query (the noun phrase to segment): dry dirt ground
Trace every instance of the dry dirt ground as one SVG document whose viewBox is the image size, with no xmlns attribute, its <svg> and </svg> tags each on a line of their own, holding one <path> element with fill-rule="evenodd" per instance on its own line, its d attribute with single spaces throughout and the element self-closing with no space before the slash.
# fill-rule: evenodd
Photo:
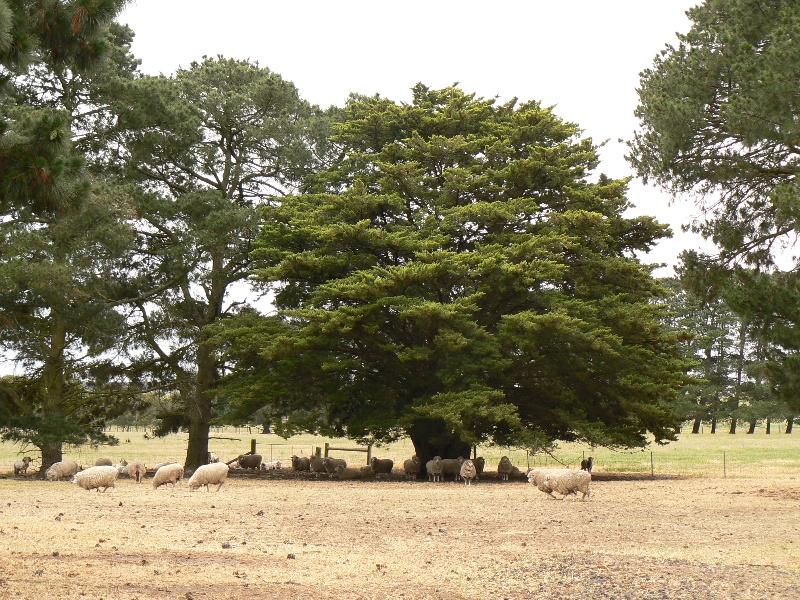
<svg viewBox="0 0 800 600">
<path fill-rule="evenodd" d="M 44 599 L 378 599 L 543 599 L 597 598 L 620 599 L 751 599 L 800 598 L 800 475 L 774 479 L 636 479 L 597 476 L 590 501 L 554 501 L 522 481 L 500 483 L 490 478 L 466 488 L 462 483 L 406 482 L 402 480 L 343 482 L 284 474 L 231 477 L 222 492 L 189 492 L 185 485 L 172 491 L 121 479 L 114 493 L 86 492 L 69 483 L 0 478 L 0 598 Z"/>
</svg>

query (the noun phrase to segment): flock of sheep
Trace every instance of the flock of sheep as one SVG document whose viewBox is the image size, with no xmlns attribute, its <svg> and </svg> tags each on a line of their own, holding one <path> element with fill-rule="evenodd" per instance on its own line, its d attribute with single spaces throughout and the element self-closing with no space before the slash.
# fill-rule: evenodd
<svg viewBox="0 0 800 600">
<path fill-rule="evenodd" d="M 524 476 L 541 491 L 555 499 L 559 493 L 564 500 L 569 496 L 576 498 L 581 492 L 583 501 L 590 496 L 592 458 L 582 461 L 580 470 L 565 468 L 533 468 L 524 473 L 504 455 L 499 461 L 497 472 L 502 481 Z M 110 488 L 115 489 L 116 478 L 125 474 L 141 484 L 146 475 L 146 465 L 140 461 L 113 463 L 110 459 L 100 458 L 93 467 L 83 469 L 73 460 L 64 460 L 53 464 L 46 472 L 46 479 L 50 482 L 68 478 L 82 489 L 104 491 Z M 304 457 L 292 456 L 292 469 L 297 472 L 306 471 L 328 474 L 332 478 L 347 480 L 391 475 L 394 469 L 394 461 L 372 457 L 369 464 L 358 468 L 347 467 L 346 460 L 320 456 Z M 264 462 L 258 454 L 241 455 L 228 463 L 220 462 L 212 452 L 208 454 L 208 463 L 195 470 L 187 484 L 192 492 L 203 486 L 210 491 L 210 485 L 217 485 L 217 491 L 221 490 L 231 469 L 273 470 L 283 468 L 280 461 Z M 424 465 L 429 482 L 444 481 L 446 476 L 452 476 L 454 481 L 463 480 L 465 485 L 470 485 L 484 473 L 485 461 L 483 457 L 472 459 L 445 459 L 437 456 Z M 168 484 L 174 486 L 183 479 L 184 467 L 173 462 L 156 464 L 152 484 L 155 489 Z M 423 465 L 415 454 L 402 465 L 406 479 L 415 479 L 423 473 Z M 32 459 L 25 457 L 15 462 L 14 475 L 25 474 Z"/>
</svg>

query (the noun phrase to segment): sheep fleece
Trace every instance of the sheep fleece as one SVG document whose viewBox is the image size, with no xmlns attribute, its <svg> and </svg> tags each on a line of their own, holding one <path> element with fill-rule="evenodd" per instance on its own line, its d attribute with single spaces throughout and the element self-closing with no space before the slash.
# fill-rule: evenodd
<svg viewBox="0 0 800 600">
<path fill-rule="evenodd" d="M 188 486 L 191 490 L 195 490 L 200 486 L 212 484 L 218 484 L 220 490 L 227 478 L 229 468 L 227 464 L 219 462 L 200 466 L 193 474 L 188 481 Z"/>
<path fill-rule="evenodd" d="M 115 489 L 115 483 L 119 474 L 118 470 L 114 467 L 105 465 L 103 466 L 94 466 L 76 473 L 73 482 L 85 490 L 89 490 L 103 488 L 103 492 L 110 487 Z"/>
</svg>

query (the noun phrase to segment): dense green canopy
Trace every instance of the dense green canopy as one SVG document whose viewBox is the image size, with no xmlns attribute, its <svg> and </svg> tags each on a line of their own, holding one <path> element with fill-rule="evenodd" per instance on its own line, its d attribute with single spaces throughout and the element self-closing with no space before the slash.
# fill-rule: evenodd
<svg viewBox="0 0 800 600">
<path fill-rule="evenodd" d="M 554 440 L 581 440 L 614 446 L 642 446 L 651 433 L 657 441 L 672 439 L 678 423 L 671 407 L 685 369 L 672 336 L 659 324 L 659 287 L 636 257 L 670 232 L 650 217 L 627 217 L 626 180 L 589 179 L 598 161 L 596 148 L 579 130 L 536 102 L 499 104 L 452 87 L 437 91 L 417 84 L 410 105 L 375 97 L 352 97 L 336 130 L 341 159 L 309 182 L 305 193 L 268 208 L 254 254 L 260 280 L 272 287 L 279 316 L 265 320 L 248 314 L 228 330 L 229 354 L 240 362 L 229 386 L 231 410 L 243 416 L 259 409 L 285 430 L 327 428 L 358 438 L 384 440 L 410 434 L 421 457 L 463 453 L 471 443 L 490 442 L 538 447 Z"/>
</svg>

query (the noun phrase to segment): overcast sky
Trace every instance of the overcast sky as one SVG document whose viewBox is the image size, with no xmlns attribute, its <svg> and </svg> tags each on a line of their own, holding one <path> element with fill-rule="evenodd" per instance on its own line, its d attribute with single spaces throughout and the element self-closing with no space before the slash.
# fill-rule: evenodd
<svg viewBox="0 0 800 600">
<path fill-rule="evenodd" d="M 396 101 L 410 101 L 410 88 L 419 81 L 435 89 L 457 82 L 464 90 L 485 97 L 539 101 L 552 106 L 559 117 L 578 124 L 595 143 L 607 142 L 600 152 L 602 160 L 599 171 L 616 178 L 633 174 L 624 157 L 627 148 L 617 140 L 630 138 L 637 125 L 633 112 L 637 104 L 638 75 L 666 45 L 676 43 L 675 32 L 687 33 L 690 24 L 685 12 L 699 2 L 687 0 L 498 0 L 492 2 L 464 0 L 338 0 L 334 1 L 200 0 L 134 0 L 118 19 L 135 30 L 133 50 L 146 74 L 171 73 L 206 55 L 253 60 L 292 81 L 306 100 L 324 106 L 343 105 L 349 93 L 378 94 Z M 676 237 L 663 242 L 643 261 L 673 264 L 680 249 L 701 244 L 698 238 L 680 233 L 680 226 L 696 212 L 688 200 L 670 206 L 668 195 L 634 181 L 628 194 L 637 214 L 655 215 L 660 221 L 671 224 Z M 671 267 L 657 271 L 661 275 L 671 275 Z"/>
</svg>

